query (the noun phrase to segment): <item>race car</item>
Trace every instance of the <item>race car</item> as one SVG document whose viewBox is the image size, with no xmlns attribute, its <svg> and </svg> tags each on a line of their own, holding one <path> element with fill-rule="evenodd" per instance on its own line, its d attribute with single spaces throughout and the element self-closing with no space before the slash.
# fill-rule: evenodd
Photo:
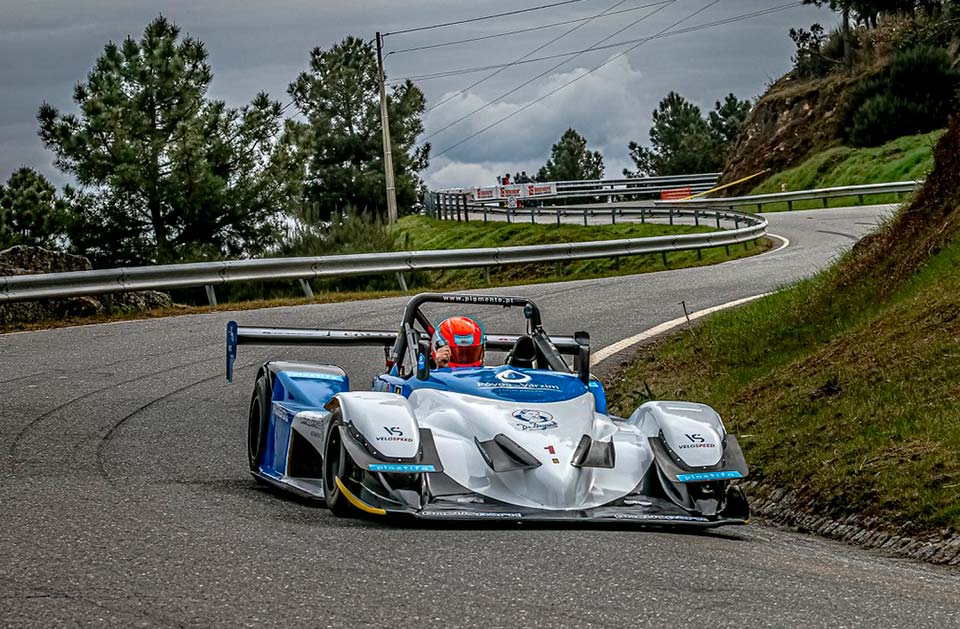
<svg viewBox="0 0 960 629">
<path fill-rule="evenodd" d="M 247 438 L 249 471 L 259 482 L 322 501 L 336 516 L 404 516 L 434 520 L 508 520 L 621 522 L 708 527 L 749 522 L 749 507 L 739 483 L 749 472 L 736 438 L 727 432 L 718 413 L 707 405 L 683 401 L 647 401 L 625 419 L 608 413 L 603 385 L 590 372 L 589 336 L 583 332 L 552 338 L 546 335 L 538 306 L 528 298 L 481 295 L 421 293 L 408 300 L 397 331 L 326 330 L 290 328 L 239 327 L 235 321 L 227 324 L 227 378 L 231 381 L 239 344 L 358 346 L 383 346 L 386 366 L 368 391 L 351 391 L 348 375 L 338 365 L 269 361 L 258 369 L 249 409 Z M 438 368 L 432 360 L 436 330 L 424 307 L 517 308 L 525 320 L 524 333 L 484 335 L 487 354 L 504 353 L 501 364 L 459 368 Z"/>
</svg>

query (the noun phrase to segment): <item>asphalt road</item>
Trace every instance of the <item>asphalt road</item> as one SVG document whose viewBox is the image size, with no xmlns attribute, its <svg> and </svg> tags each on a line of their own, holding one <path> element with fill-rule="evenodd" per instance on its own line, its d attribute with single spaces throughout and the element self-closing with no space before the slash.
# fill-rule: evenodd
<svg viewBox="0 0 960 629">
<path fill-rule="evenodd" d="M 211 626 L 260 625 L 359 626 L 885 626 L 960 627 L 960 572 L 911 562 L 813 537 L 755 525 L 696 534 L 626 528 L 538 527 L 524 525 L 389 527 L 376 523 L 336 519 L 323 509 L 258 488 L 245 471 L 245 417 L 255 366 L 267 357 L 313 358 L 343 364 L 362 388 L 383 359 L 378 349 L 365 352 L 240 348 L 238 382 L 228 386 L 223 379 L 223 323 L 235 317 L 245 324 L 391 328 L 398 322 L 402 298 L 373 301 L 190 316 L 0 336 L 0 505 L 0 623 L 7 625 Z M 771 232 L 790 238 L 791 245 L 777 252 L 711 267 L 618 278 L 513 288 L 506 292 L 533 296 L 543 308 L 548 332 L 590 331 L 598 348 L 678 316 L 682 299 L 692 311 L 769 290 L 818 269 L 876 223 L 882 207 L 771 214 Z M 517 312 L 484 313 L 488 331 L 510 331 Z"/>
</svg>

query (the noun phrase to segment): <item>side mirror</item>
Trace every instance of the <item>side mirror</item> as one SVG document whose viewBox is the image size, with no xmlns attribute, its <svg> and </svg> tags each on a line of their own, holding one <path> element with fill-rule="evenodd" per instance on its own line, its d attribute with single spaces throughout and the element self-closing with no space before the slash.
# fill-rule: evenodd
<svg viewBox="0 0 960 629">
<path fill-rule="evenodd" d="M 430 371 L 430 358 L 431 350 L 429 341 L 421 339 L 418 344 L 418 350 L 416 376 L 417 379 L 423 381 L 429 379 Z"/>
<path fill-rule="evenodd" d="M 575 359 L 575 368 L 579 377 L 583 383 L 589 386 L 590 380 L 590 338 L 588 332 L 574 332 L 574 338 L 578 346 L 579 351 Z"/>
</svg>

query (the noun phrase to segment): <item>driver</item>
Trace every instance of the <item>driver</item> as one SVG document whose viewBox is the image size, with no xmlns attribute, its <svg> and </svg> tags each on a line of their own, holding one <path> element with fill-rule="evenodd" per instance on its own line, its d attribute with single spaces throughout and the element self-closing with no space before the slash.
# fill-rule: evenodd
<svg viewBox="0 0 960 629">
<path fill-rule="evenodd" d="M 432 353 L 432 357 L 437 367 L 463 368 L 468 367 L 483 367 L 485 336 L 482 326 L 472 318 L 461 316 L 454 316 L 444 320 L 437 326 L 432 339 L 434 348 Z"/>
</svg>

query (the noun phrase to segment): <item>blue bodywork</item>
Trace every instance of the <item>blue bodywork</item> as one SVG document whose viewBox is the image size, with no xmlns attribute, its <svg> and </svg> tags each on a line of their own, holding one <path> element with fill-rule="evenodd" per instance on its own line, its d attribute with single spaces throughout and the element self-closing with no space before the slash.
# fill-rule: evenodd
<svg viewBox="0 0 960 629">
<path fill-rule="evenodd" d="M 396 392 L 407 398 L 414 390 L 428 388 L 498 400 L 522 403 L 545 403 L 563 401 L 582 396 L 589 390 L 595 397 L 597 412 L 605 414 L 607 409 L 606 398 L 602 383 L 592 378 L 588 387 L 576 375 L 546 370 L 517 368 L 506 365 L 494 368 L 485 367 L 452 369 L 444 368 L 431 370 L 428 380 L 413 378 L 404 379 L 394 375 L 380 375 L 374 383 L 375 390 Z"/>
<path fill-rule="evenodd" d="M 304 371 L 280 371 L 275 374 L 273 381 L 271 412 L 268 427 L 268 438 L 260 469 L 263 474 L 280 480 L 286 472 L 287 455 L 293 418 L 299 412 L 311 410 L 323 410 L 325 405 L 338 393 L 349 390 L 349 381 L 346 375 Z"/>
</svg>

